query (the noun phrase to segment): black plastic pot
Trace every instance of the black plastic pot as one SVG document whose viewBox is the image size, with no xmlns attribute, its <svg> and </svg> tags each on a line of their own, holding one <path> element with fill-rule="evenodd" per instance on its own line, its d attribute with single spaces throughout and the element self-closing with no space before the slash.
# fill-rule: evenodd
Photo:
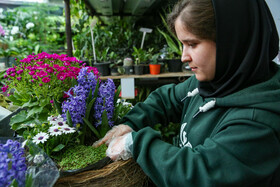
<svg viewBox="0 0 280 187">
<path fill-rule="evenodd" d="M 169 59 L 171 60 L 166 60 L 166 62 L 168 66 L 168 71 L 171 72 L 182 72 L 182 63 L 180 59 Z"/>
<path fill-rule="evenodd" d="M 134 73 L 134 66 L 123 66 L 125 70 L 125 74 L 128 75 L 133 75 Z"/>
<path fill-rule="evenodd" d="M 110 62 L 96 62 L 98 63 L 94 63 L 93 66 L 94 68 L 95 66 L 100 74 L 100 76 L 109 76 L 110 74 L 110 66 L 109 68 Z"/>
<path fill-rule="evenodd" d="M 135 65 L 134 68 L 134 73 L 137 75 L 142 75 L 143 74 L 144 66 L 140 64 L 141 65 Z"/>
</svg>

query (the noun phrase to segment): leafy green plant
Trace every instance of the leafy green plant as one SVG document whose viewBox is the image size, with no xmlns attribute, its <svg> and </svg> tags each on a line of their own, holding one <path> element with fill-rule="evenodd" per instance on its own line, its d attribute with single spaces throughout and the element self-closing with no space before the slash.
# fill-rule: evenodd
<svg viewBox="0 0 280 187">
<path fill-rule="evenodd" d="M 165 27 L 167 31 L 167 32 L 164 31 L 158 28 L 156 29 L 160 32 L 159 33 L 163 35 L 167 43 L 169 48 L 170 48 L 170 52 L 175 53 L 179 58 L 182 54 L 182 46 L 180 42 L 177 38 L 169 29 L 165 19 L 161 13 L 160 16 L 163 24 Z"/>
<path fill-rule="evenodd" d="M 147 51 L 144 50 L 140 48 L 135 48 L 137 47 L 133 46 L 133 50 L 134 50 L 132 54 L 133 58 L 134 56 L 135 62 L 134 60 L 135 65 L 139 65 L 142 61 L 142 63 L 148 61 L 149 61 L 152 56 L 153 48 L 151 48 Z"/>
</svg>

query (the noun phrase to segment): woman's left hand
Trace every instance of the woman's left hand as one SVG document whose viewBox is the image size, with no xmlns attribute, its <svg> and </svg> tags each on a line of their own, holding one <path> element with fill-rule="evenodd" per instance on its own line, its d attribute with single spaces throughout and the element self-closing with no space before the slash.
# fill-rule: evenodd
<svg viewBox="0 0 280 187">
<path fill-rule="evenodd" d="M 132 157 L 132 153 L 131 152 L 130 147 L 133 143 L 132 141 L 132 137 L 131 133 L 128 133 L 122 136 L 119 136 L 113 139 L 110 143 L 106 152 L 106 155 L 111 158 L 111 159 L 115 161 L 120 160 L 126 160 Z"/>
</svg>

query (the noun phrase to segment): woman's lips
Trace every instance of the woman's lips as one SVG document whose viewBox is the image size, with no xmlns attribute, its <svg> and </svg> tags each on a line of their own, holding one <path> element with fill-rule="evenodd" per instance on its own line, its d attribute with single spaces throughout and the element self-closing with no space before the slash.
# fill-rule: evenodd
<svg viewBox="0 0 280 187">
<path fill-rule="evenodd" d="M 191 67 L 192 72 L 193 71 L 196 71 L 197 67 Z"/>
</svg>

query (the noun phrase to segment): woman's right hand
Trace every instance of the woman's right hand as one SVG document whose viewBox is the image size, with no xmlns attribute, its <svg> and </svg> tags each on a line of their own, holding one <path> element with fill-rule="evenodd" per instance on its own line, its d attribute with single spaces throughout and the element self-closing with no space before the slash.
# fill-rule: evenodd
<svg viewBox="0 0 280 187">
<path fill-rule="evenodd" d="M 115 126 L 109 131 L 107 133 L 103 138 L 98 141 L 96 141 L 93 145 L 93 147 L 97 147 L 105 143 L 108 146 L 111 141 L 115 138 L 123 135 L 133 131 L 133 129 L 127 125 L 121 124 L 116 126 Z"/>
</svg>

